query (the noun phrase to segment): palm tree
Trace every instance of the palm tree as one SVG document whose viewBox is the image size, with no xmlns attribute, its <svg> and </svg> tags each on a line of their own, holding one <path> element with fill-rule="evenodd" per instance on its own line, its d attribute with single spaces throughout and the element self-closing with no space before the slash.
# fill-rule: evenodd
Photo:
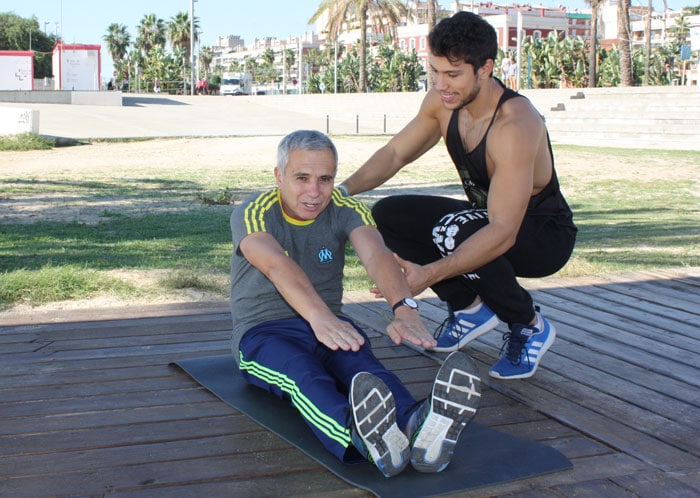
<svg viewBox="0 0 700 498">
<path fill-rule="evenodd" d="M 652 0 L 648 0 L 647 13 L 645 17 L 644 31 L 645 43 L 644 70 L 644 85 L 649 85 L 650 69 L 651 45 L 651 18 L 653 10 Z"/>
<path fill-rule="evenodd" d="M 213 59 L 213 53 L 211 47 L 205 46 L 200 49 L 199 54 L 200 61 L 204 71 L 206 77 L 209 73 L 211 63 Z"/>
<path fill-rule="evenodd" d="M 152 48 L 158 46 L 164 46 L 166 41 L 165 32 L 165 26 L 164 21 L 156 16 L 156 14 L 148 14 L 143 17 L 137 28 L 138 35 L 136 41 L 137 46 L 146 57 Z"/>
<path fill-rule="evenodd" d="M 414 2 L 407 2 L 406 8 L 408 17 L 409 17 L 417 24 L 426 24 L 429 32 L 436 26 L 438 14 L 440 10 L 439 0 L 425 0 L 425 2 L 418 1 Z"/>
<path fill-rule="evenodd" d="M 618 35 L 620 50 L 620 66 L 621 86 L 632 86 L 633 82 L 632 72 L 630 40 L 630 19 L 629 14 L 630 0 L 618 0 Z"/>
<path fill-rule="evenodd" d="M 167 23 L 167 37 L 170 43 L 173 48 L 180 47 L 184 49 L 188 59 L 190 55 L 190 24 L 189 13 L 184 11 L 180 11 Z M 198 19 L 195 17 L 193 21 L 194 41 L 198 42 L 199 24 Z"/>
<path fill-rule="evenodd" d="M 121 80 L 125 74 L 125 68 L 124 60 L 127 54 L 128 48 L 130 44 L 130 36 L 125 25 L 122 25 L 117 23 L 113 23 L 108 26 L 106 35 L 102 38 L 108 44 L 108 50 L 112 58 L 117 74 L 117 80 Z"/>
<path fill-rule="evenodd" d="M 182 59 L 183 75 L 183 79 L 187 79 L 184 69 L 188 66 L 187 61 L 192 60 L 190 52 L 191 43 L 190 30 L 190 22 L 189 13 L 184 11 L 180 11 L 167 23 L 167 37 L 173 49 L 180 49 Z M 196 42 L 199 28 L 197 17 L 193 18 L 193 29 Z"/>
<path fill-rule="evenodd" d="M 127 53 L 130 42 L 130 36 L 125 25 L 113 23 L 107 27 L 107 33 L 102 39 L 107 43 L 109 52 L 114 62 L 123 60 Z"/>
<path fill-rule="evenodd" d="M 589 62 L 588 87 L 595 88 L 597 84 L 597 55 L 598 23 L 598 15 L 600 7 L 604 0 L 586 0 L 591 6 L 591 29 L 589 51 Z"/>
<path fill-rule="evenodd" d="M 359 67 L 359 89 L 362 93 L 367 91 L 367 40 L 368 22 L 372 22 L 372 33 L 378 33 L 388 30 L 392 37 L 401 17 L 405 10 L 405 4 L 400 0 L 323 0 L 309 21 L 309 25 L 315 23 L 324 13 L 328 13 L 328 21 L 326 26 L 330 39 L 335 40 L 342 31 L 349 25 L 359 21 L 360 34 Z"/>
</svg>

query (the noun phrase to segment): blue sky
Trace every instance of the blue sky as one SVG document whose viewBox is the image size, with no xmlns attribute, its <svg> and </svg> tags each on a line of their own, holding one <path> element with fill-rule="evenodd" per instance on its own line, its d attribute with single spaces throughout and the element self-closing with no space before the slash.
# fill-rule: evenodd
<svg viewBox="0 0 700 498">
<path fill-rule="evenodd" d="M 61 34 L 67 43 L 99 44 L 103 47 L 101 52 L 103 64 L 102 78 L 107 79 L 112 71 L 112 63 L 103 39 L 108 26 L 114 22 L 125 25 L 134 40 L 136 35 L 136 28 L 143 16 L 153 13 L 167 22 L 180 11 L 189 11 L 191 0 L 108 0 L 87 3 L 83 0 L 3 0 L 0 8 L 1 12 L 11 12 L 25 18 L 36 16 L 41 30 Z M 322 0 L 199 0 L 194 3 L 195 15 L 198 19 L 202 36 L 202 45 L 215 45 L 217 36 L 240 35 L 247 44 L 258 38 L 269 36 L 285 39 L 290 35 L 295 36 L 314 29 L 306 24 Z M 542 0 L 544 6 L 566 5 L 571 8 L 585 8 L 585 0 Z M 699 0 L 668 0 L 668 8 L 679 8 L 686 5 L 696 5 Z M 652 0 L 657 11 L 663 8 L 662 0 Z M 441 6 L 449 8 L 452 2 L 448 0 L 440 0 Z M 633 5 L 642 4 L 647 6 L 647 0 L 632 0 Z M 512 1 L 494 1 L 494 3 L 515 3 Z M 533 5 L 539 2 L 531 1 Z"/>
</svg>

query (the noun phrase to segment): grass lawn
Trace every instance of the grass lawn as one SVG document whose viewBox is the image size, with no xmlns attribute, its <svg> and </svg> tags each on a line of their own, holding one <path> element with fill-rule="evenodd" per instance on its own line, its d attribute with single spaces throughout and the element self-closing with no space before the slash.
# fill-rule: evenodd
<svg viewBox="0 0 700 498">
<path fill-rule="evenodd" d="M 232 169 L 165 167 L 145 163 L 137 170 L 119 167 L 117 158 L 112 172 L 91 173 L 89 166 L 77 172 L 66 166 L 40 175 L 5 166 L 0 172 L 0 204 L 9 207 L 0 226 L 0 309 L 19 303 L 41 304 L 54 301 L 78 299 L 104 293 L 125 296 L 164 292 L 170 289 L 192 287 L 228 295 L 227 279 L 231 247 L 228 221 L 233 205 L 251 192 L 271 186 L 273 178 L 269 161 L 260 161 Z M 700 266 L 700 153 L 559 146 L 554 148 L 561 185 L 574 211 L 580 231 L 574 256 L 560 274 L 572 276 L 636 270 Z M 369 204 L 398 190 L 462 196 L 455 182 L 456 175 L 443 151 L 438 158 L 429 158 L 405 169 L 381 189 L 359 196 Z M 347 251 L 346 287 L 352 291 L 370 286 L 351 249 Z M 146 288 L 136 285 L 113 272 L 162 271 L 155 285 Z M 354 147 L 358 138 L 334 137 L 340 150 Z M 339 172 L 340 180 L 360 164 L 350 164 Z M 374 149 L 387 139 L 376 136 Z M 17 213 L 36 213 L 28 218 Z"/>
</svg>

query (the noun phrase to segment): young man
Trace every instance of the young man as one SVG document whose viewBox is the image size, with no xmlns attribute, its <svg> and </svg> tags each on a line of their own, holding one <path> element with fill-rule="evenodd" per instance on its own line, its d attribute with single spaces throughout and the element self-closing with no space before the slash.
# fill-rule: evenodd
<svg viewBox="0 0 700 498">
<path fill-rule="evenodd" d="M 446 325 L 438 334 L 436 351 L 454 351 L 497 326 L 499 318 L 508 324 L 510 331 L 506 338 L 501 358 L 490 370 L 490 376 L 506 379 L 530 377 L 534 374 L 543 355 L 553 342 L 556 330 L 533 306 L 531 295 L 517 283 L 516 276 L 539 277 L 555 273 L 567 262 L 574 247 L 576 231 L 571 212 L 559 189 L 549 137 L 542 117 L 527 99 L 508 89 L 492 75 L 497 54 L 497 36 L 492 26 L 474 13 L 462 12 L 440 22 L 429 35 L 431 69 L 434 82 L 414 119 L 339 187 L 343 192 L 353 194 L 377 187 L 443 139 L 459 174 L 468 201 L 429 196 L 406 195 L 383 198 L 374 207 L 373 214 L 387 245 L 397 253 L 414 296 L 430 286 L 451 309 Z"/>
<path fill-rule="evenodd" d="M 480 397 L 478 372 L 469 356 L 459 352 L 449 356 L 439 369 L 430 399 L 418 403 L 395 375 L 386 369 L 374 356 L 365 333 L 341 312 L 345 242 L 349 240 L 372 279 L 393 306 L 394 318 L 388 326 L 388 335 L 398 344 L 405 340 L 423 348 L 436 345 L 422 321 L 402 270 L 384 244 L 368 209 L 355 199 L 342 196 L 333 186 L 337 170 L 337 153 L 334 144 L 320 131 L 301 130 L 284 137 L 279 146 L 275 176 L 278 188 L 255 195 L 236 207 L 230 219 L 234 249 L 231 270 L 231 303 L 233 322 L 233 352 L 244 380 L 291 402 L 323 445 L 344 463 L 369 458 L 387 478 L 400 473 L 410 461 L 419 472 L 439 472 L 448 465 L 461 430 L 474 415 Z"/>
</svg>

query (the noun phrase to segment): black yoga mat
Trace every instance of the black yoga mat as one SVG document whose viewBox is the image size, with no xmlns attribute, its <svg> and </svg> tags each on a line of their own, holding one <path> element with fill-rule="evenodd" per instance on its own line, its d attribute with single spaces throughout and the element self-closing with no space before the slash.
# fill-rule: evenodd
<svg viewBox="0 0 700 498">
<path fill-rule="evenodd" d="M 441 495 L 520 479 L 572 468 L 571 462 L 558 451 L 547 446 L 498 431 L 473 422 L 468 425 L 461 435 L 453 458 L 450 464 L 442 473 L 428 474 L 416 472 L 410 465 L 399 475 L 391 478 L 384 478 L 372 464 L 366 463 L 351 465 L 343 464 L 327 451 L 313 435 L 291 404 L 243 381 L 231 355 L 225 355 L 182 360 L 175 363 L 196 381 L 226 403 L 245 414 L 264 427 L 270 430 L 318 462 L 339 477 L 352 485 L 369 491 L 380 497 L 417 497 Z"/>
</svg>

